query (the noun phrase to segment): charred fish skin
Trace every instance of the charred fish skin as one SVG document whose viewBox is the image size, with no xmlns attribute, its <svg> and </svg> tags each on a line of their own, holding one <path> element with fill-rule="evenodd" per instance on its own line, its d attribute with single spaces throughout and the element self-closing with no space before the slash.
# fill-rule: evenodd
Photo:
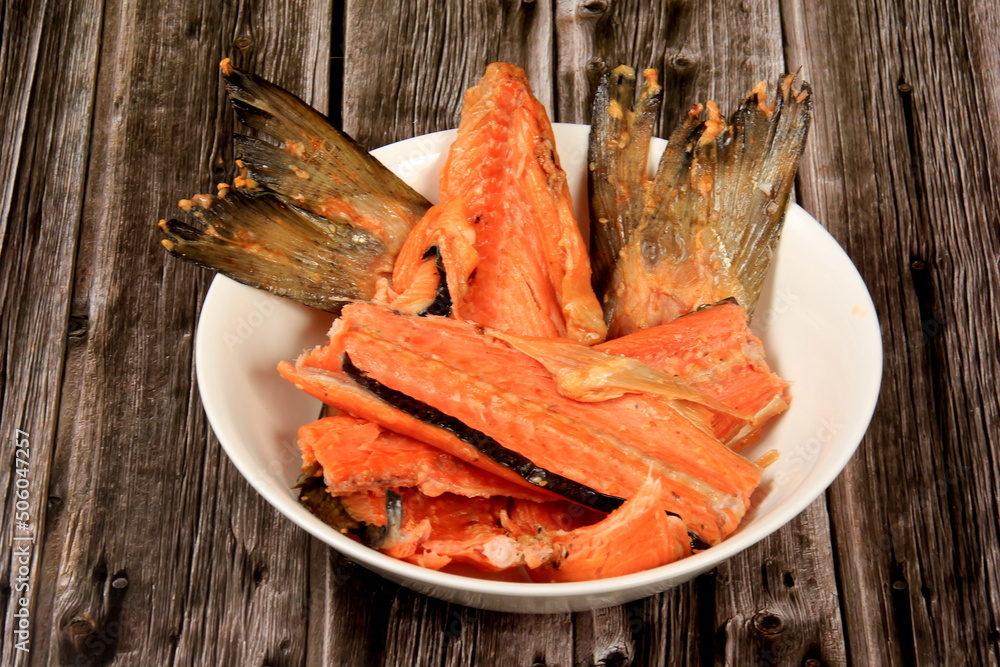
<svg viewBox="0 0 1000 667">
<path fill-rule="evenodd" d="M 795 73 L 780 76 L 774 101 L 768 104 L 766 84 L 758 84 L 727 122 L 713 102 L 694 105 L 674 130 L 651 183 L 633 167 L 627 183 L 602 196 L 600 190 L 608 190 L 606 174 L 622 172 L 626 153 L 618 149 L 602 152 L 592 139 L 590 174 L 595 251 L 610 254 L 610 262 L 594 262 L 606 273 L 595 277 L 595 284 L 603 287 L 601 295 L 611 338 L 661 324 L 709 303 L 733 297 L 751 314 L 755 306 L 781 229 L 811 119 L 812 91 L 806 81 L 795 87 Z M 614 76 L 604 77 L 594 107 L 594 135 L 610 136 L 617 123 L 618 107 L 607 100 L 624 99 Z M 613 236 L 601 219 L 618 221 L 625 238 Z M 628 119 L 642 107 L 642 98 L 623 114 Z M 636 201 L 643 203 L 637 213 Z"/>
<path fill-rule="evenodd" d="M 432 303 L 417 314 L 420 316 L 427 316 L 429 315 L 446 317 L 452 315 L 453 304 L 447 281 L 447 274 L 440 251 L 437 246 L 432 246 L 423 254 L 423 259 L 435 258 L 435 267 L 437 271 L 439 280 L 434 299 Z"/>
<path fill-rule="evenodd" d="M 349 356 L 345 352 L 342 363 L 342 371 L 360 386 L 391 406 L 406 413 L 419 420 L 450 432 L 494 461 L 515 472 L 530 483 L 550 490 L 573 502 L 605 513 L 613 511 L 626 502 L 623 498 L 601 493 L 583 484 L 569 479 L 538 466 L 527 458 L 505 447 L 489 436 L 468 426 L 460 421 L 425 403 L 385 386 L 354 365 Z"/>
<path fill-rule="evenodd" d="M 338 312 L 345 302 L 372 299 L 379 278 L 389 278 L 399 248 L 412 228 L 431 204 L 298 97 L 259 77 L 236 68 L 226 59 L 220 64 L 224 81 L 240 122 L 281 142 L 277 146 L 251 137 L 235 137 L 238 173 L 232 185 L 220 184 L 218 195 L 198 195 L 181 201 L 179 206 L 202 223 L 198 227 L 176 220 L 161 220 L 159 226 L 165 237 L 160 243 L 169 253 L 218 272 L 240 282 L 330 312 Z"/>
<path fill-rule="evenodd" d="M 404 515 L 404 510 L 402 496 L 396 491 L 392 489 L 386 489 L 386 524 L 382 526 L 370 524 L 365 524 L 359 529 L 354 532 L 366 546 L 373 548 L 390 548 L 400 541 Z"/>
</svg>

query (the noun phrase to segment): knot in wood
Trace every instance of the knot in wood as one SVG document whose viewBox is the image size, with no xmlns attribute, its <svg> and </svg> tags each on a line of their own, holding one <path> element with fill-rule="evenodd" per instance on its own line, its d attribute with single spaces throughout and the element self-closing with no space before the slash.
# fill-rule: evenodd
<svg viewBox="0 0 1000 667">
<path fill-rule="evenodd" d="M 248 36 L 244 36 L 235 40 L 234 45 L 238 48 L 245 49 L 252 45 L 252 41 Z"/>
<path fill-rule="evenodd" d="M 765 612 L 759 612 L 753 618 L 753 624 L 756 630 L 765 635 L 773 636 L 779 634 L 783 631 L 783 622 L 781 618 L 773 613 Z"/>
<path fill-rule="evenodd" d="M 89 613 L 86 612 L 73 618 L 63 625 L 62 629 L 65 636 L 72 641 L 73 640 L 90 634 L 96 627 L 96 623 Z"/>
<path fill-rule="evenodd" d="M 577 11 L 580 16 L 586 18 L 593 18 L 598 17 L 607 12 L 609 8 L 609 4 L 608 0 L 585 0 L 578 5 Z"/>
<path fill-rule="evenodd" d="M 697 60 L 693 55 L 682 53 L 678 53 L 671 57 L 668 62 L 669 66 L 675 70 L 681 72 L 689 70 L 695 66 Z"/>
<path fill-rule="evenodd" d="M 593 57 L 588 60 L 586 67 L 587 72 L 603 72 L 606 68 L 606 63 L 602 58 L 598 57 Z"/>
<path fill-rule="evenodd" d="M 84 316 L 71 316 L 68 321 L 67 336 L 71 338 L 81 338 L 86 336 L 88 330 L 89 322 L 88 317 Z"/>
</svg>

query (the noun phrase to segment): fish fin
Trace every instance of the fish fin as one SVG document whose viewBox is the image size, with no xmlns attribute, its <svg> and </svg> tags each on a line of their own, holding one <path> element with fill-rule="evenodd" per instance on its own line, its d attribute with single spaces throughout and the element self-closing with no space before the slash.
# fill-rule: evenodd
<svg viewBox="0 0 1000 667">
<path fill-rule="evenodd" d="M 599 298 L 603 296 L 621 249 L 640 218 L 643 204 L 642 190 L 646 184 L 647 158 L 654 120 L 662 99 L 662 89 L 656 80 L 656 70 L 648 69 L 643 72 L 645 81 L 634 104 L 633 97 L 637 78 L 632 68 L 622 65 L 604 75 L 595 96 L 592 112 L 593 127 L 590 138 L 589 185 L 593 274 L 593 284 Z"/>
<path fill-rule="evenodd" d="M 740 301 L 749 314 L 753 312 L 783 224 L 795 177 L 810 125 L 812 112 L 812 89 L 804 80 L 795 88 L 795 73 L 784 75 L 778 80 L 774 102 L 768 106 L 763 89 L 758 89 L 747 97 L 730 122 L 729 133 L 719 139 L 719 217 L 714 226 L 721 245 L 730 260 L 730 272 L 743 289 L 745 296 Z"/>
<path fill-rule="evenodd" d="M 429 202 L 344 133 L 335 128 L 324 116 L 291 93 L 255 75 L 236 68 L 226 58 L 221 65 L 222 75 L 233 106 L 241 123 L 266 134 L 279 142 L 281 146 L 270 146 L 256 139 L 241 139 L 236 142 L 241 164 L 241 176 L 236 185 L 252 191 L 269 191 L 294 200 L 299 206 L 330 219 L 342 218 L 355 225 L 372 229 L 377 232 L 391 254 L 395 255 L 409 230 L 430 206 Z"/>
<path fill-rule="evenodd" d="M 751 313 L 756 303 L 781 228 L 810 123 L 812 96 L 808 83 L 794 84 L 795 73 L 780 77 L 775 98 L 769 104 L 764 83 L 757 85 L 727 122 L 714 102 L 694 105 L 673 131 L 652 183 L 648 184 L 634 167 L 616 189 L 604 182 L 621 161 L 621 153 L 607 150 L 609 135 L 619 126 L 614 85 L 607 79 L 598 92 L 590 154 L 590 180 L 596 268 L 608 274 L 595 277 L 595 286 L 607 278 L 607 284 L 600 293 L 611 337 L 667 322 L 702 305 L 732 296 Z M 633 206 L 639 197 L 644 202 L 639 216 Z M 618 220 L 617 225 L 601 224 L 601 220 Z"/>
<path fill-rule="evenodd" d="M 270 196 L 252 197 L 228 188 L 221 188 L 218 195 L 198 195 L 189 200 L 181 200 L 181 207 L 202 223 L 203 229 L 175 220 L 161 221 L 159 226 L 166 237 L 160 242 L 170 254 L 213 269 L 237 281 L 326 311 L 337 312 L 345 302 L 370 298 L 374 292 L 377 275 L 386 271 L 384 247 L 381 242 L 365 231 L 329 221 Z"/>
</svg>

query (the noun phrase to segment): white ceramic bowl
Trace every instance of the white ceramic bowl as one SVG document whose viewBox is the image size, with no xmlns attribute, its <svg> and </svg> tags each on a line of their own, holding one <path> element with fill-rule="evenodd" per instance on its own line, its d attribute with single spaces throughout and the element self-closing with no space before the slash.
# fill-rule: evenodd
<svg viewBox="0 0 1000 667">
<path fill-rule="evenodd" d="M 388 557 L 351 540 L 317 519 L 297 502 L 297 492 L 291 489 L 301 469 L 295 439 L 298 427 L 319 417 L 320 403 L 281 379 L 274 369 L 280 360 L 294 360 L 303 350 L 324 343 L 331 316 L 217 276 L 213 282 L 200 317 L 196 343 L 197 378 L 208 419 L 230 458 L 256 491 L 292 521 L 347 556 L 391 580 L 428 595 L 479 608 L 516 612 L 547 613 L 594 609 L 638 599 L 687 581 L 759 541 L 791 520 L 824 491 L 849 461 L 866 430 L 878 396 L 882 369 L 881 336 L 873 303 L 855 267 L 834 239 L 800 207 L 790 207 L 780 245 L 754 319 L 754 328 L 764 341 L 771 367 L 791 383 L 792 406 L 746 454 L 752 459 L 773 448 L 781 452 L 777 462 L 767 469 L 752 509 L 737 532 L 720 544 L 679 562 L 627 576 L 582 583 L 538 584 L 483 575 L 434 571 Z M 455 132 L 447 131 L 406 140 L 373 151 L 378 158 L 429 199 L 437 201 L 438 176 Z M 556 124 L 555 131 L 560 159 L 569 176 L 578 211 L 583 215 L 588 126 Z M 666 143 L 655 139 L 652 163 Z"/>
</svg>

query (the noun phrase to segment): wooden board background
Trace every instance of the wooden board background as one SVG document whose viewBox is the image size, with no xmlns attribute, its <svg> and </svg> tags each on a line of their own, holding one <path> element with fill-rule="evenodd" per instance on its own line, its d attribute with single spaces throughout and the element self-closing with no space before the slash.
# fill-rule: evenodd
<svg viewBox="0 0 1000 667">
<path fill-rule="evenodd" d="M 988 664 L 1000 661 L 1000 456 L 998 452 L 1000 325 L 1000 13 L 990 0 L 712 2 L 615 0 L 332 2 L 325 0 L 3 0 L 0 52 L 0 371 L 0 492 L 0 661 L 4 664 L 148 665 L 471 665 L 889 665 Z M 206 190 L 227 174 L 233 119 L 213 68 L 226 55 L 308 99 L 369 147 L 456 125 L 461 93 L 493 59 L 520 63 L 557 121 L 584 122 L 595 69 L 621 62 L 660 69 L 666 90 L 661 136 L 691 102 L 713 96 L 728 108 L 753 82 L 799 66 L 816 91 L 816 115 L 798 183 L 798 201 L 827 226 L 859 266 L 880 313 L 886 362 L 879 407 L 858 454 L 829 491 L 787 527 L 694 582 L 646 600 L 592 613 L 526 617 L 470 610 L 412 593 L 353 565 L 281 517 L 256 495 L 225 457 L 205 421 L 192 372 L 192 337 L 210 275 L 162 254 L 152 222 L 173 214 L 177 198 Z M 14 437 L 19 428 L 30 440 L 30 653 L 15 650 L 16 574 Z"/>
</svg>

